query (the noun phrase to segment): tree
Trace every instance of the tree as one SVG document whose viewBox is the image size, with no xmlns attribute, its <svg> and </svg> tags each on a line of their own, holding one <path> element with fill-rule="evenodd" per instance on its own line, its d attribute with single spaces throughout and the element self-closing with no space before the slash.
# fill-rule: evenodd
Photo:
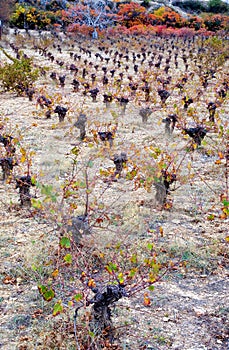
<svg viewBox="0 0 229 350">
<path fill-rule="evenodd" d="M 108 1 L 106 0 L 90 0 L 86 2 L 81 1 L 76 5 L 69 8 L 66 13 L 66 18 L 72 20 L 73 23 L 77 23 L 81 25 L 85 25 L 93 29 L 93 37 L 96 38 L 98 37 L 97 27 L 99 29 L 104 29 L 111 25 L 114 21 L 115 16 L 112 10 Z"/>
</svg>

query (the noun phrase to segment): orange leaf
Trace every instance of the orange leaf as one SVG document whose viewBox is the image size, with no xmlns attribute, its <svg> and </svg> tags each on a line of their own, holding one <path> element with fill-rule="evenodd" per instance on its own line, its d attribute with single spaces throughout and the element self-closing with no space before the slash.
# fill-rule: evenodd
<svg viewBox="0 0 229 350">
<path fill-rule="evenodd" d="M 92 279 L 91 278 L 88 282 L 88 286 L 92 288 L 95 288 L 96 286 L 96 284 L 94 280 Z"/>
<path fill-rule="evenodd" d="M 55 269 L 52 273 L 52 275 L 54 278 L 57 277 L 59 272 L 58 269 Z"/>
<path fill-rule="evenodd" d="M 222 152 L 218 152 L 218 155 L 220 159 L 224 159 L 224 156 Z"/>
<path fill-rule="evenodd" d="M 227 215 L 226 214 L 222 214 L 218 217 L 223 220 L 227 218 Z"/>
<path fill-rule="evenodd" d="M 17 280 L 16 282 L 16 279 L 8 275 L 9 276 L 7 276 L 3 279 L 3 283 L 6 284 L 16 284 Z"/>
<path fill-rule="evenodd" d="M 144 306 L 148 306 L 147 307 L 151 305 L 151 303 L 150 299 L 148 295 L 148 293 L 144 293 L 144 303 L 143 301 Z"/>
<path fill-rule="evenodd" d="M 215 161 L 215 164 L 221 164 L 221 160 L 219 159 Z"/>
</svg>

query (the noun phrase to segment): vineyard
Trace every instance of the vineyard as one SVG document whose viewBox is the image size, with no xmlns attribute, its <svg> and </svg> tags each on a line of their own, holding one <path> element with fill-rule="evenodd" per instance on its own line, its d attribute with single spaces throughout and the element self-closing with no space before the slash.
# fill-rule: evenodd
<svg viewBox="0 0 229 350">
<path fill-rule="evenodd" d="M 229 86 L 228 63 L 228 41 L 222 33 L 218 35 L 202 33 L 195 35 L 190 31 L 152 33 L 142 36 L 138 34 L 112 32 L 112 37 L 103 35 L 96 41 L 81 33 L 33 31 L 8 29 L 2 36 L 0 51 L 0 63 L 1 103 L 0 107 L 1 225 L 1 279 L 0 283 L 1 335 L 0 345 L 1 349 L 141 349 L 224 350 L 228 348 L 228 271 L 229 159 L 228 94 Z"/>
</svg>

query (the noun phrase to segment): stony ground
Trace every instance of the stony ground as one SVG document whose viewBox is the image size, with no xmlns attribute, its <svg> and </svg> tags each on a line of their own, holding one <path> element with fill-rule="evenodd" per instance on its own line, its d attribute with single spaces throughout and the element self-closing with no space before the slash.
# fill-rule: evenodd
<svg viewBox="0 0 229 350">
<path fill-rule="evenodd" d="M 106 188 L 103 202 L 110 207 L 111 212 L 122 216 L 122 226 L 115 231 L 103 232 L 103 241 L 98 229 L 94 231 L 92 238 L 102 245 L 122 232 L 132 231 L 130 237 L 136 236 L 143 240 L 149 234 L 149 226 L 153 233 L 153 240 L 169 252 L 186 257 L 187 265 L 175 270 L 155 285 L 155 289 L 150 295 L 152 304 L 143 307 L 143 294 L 131 299 L 124 298 L 119 301 L 114 311 L 114 321 L 120 335 L 118 344 L 121 349 L 229 350 L 228 323 L 228 247 L 225 239 L 228 234 L 228 219 L 222 220 L 216 216 L 214 221 L 206 220 L 215 207 L 216 213 L 220 212 L 219 194 L 225 186 L 223 178 L 224 168 L 216 165 L 217 151 L 207 156 L 204 148 L 212 148 L 220 143 L 215 134 L 211 133 L 207 139 L 207 143 L 184 161 L 184 168 L 192 159 L 195 177 L 192 183 L 185 181 L 186 171 L 180 174 L 180 185 L 171 195 L 173 199 L 173 207 L 169 210 L 160 210 L 154 200 L 154 190 L 149 193 L 141 188 L 133 192 L 132 184 L 127 185 L 124 177 Z M 58 189 L 59 184 L 68 176 L 71 169 L 71 159 L 67 156 L 74 145 L 80 146 L 81 152 L 79 158 L 81 163 L 90 156 L 91 149 L 89 143 L 80 143 L 78 130 L 71 127 L 82 108 L 89 115 L 88 132 L 90 138 L 90 128 L 100 128 L 118 121 L 118 131 L 114 143 L 114 151 L 108 147 L 103 149 L 105 156 L 95 165 L 94 172 L 101 168 L 108 169 L 112 167 L 111 155 L 116 151 L 123 151 L 132 156 L 134 162 L 141 162 L 142 148 L 153 146 L 161 147 L 166 142 L 166 149 L 174 149 L 181 153 L 188 141 L 176 129 L 172 138 L 165 139 L 162 120 L 173 107 L 174 101 L 179 98 L 179 93 L 174 91 L 173 98 L 163 110 L 153 95 L 155 109 L 147 124 L 143 124 L 139 115 L 139 105 L 135 103 L 127 106 L 125 114 L 120 113 L 120 107 L 114 102 L 108 110 L 99 97 L 97 103 L 92 103 L 90 97 L 82 98 L 82 92 L 72 93 L 71 81 L 73 76 L 67 71 L 66 86 L 61 88 L 47 76 L 41 78 L 37 84 L 36 96 L 31 103 L 26 96 L 18 97 L 12 93 L 1 93 L 0 98 L 1 122 L 5 125 L 5 131 L 21 137 L 20 144 L 29 151 L 33 149 L 31 172 L 36 175 L 37 179 Z M 50 313 L 50 306 L 41 299 L 37 287 L 41 277 L 39 271 L 33 269 L 49 252 L 49 247 L 54 247 L 57 241 L 55 231 L 49 222 L 31 214 L 31 210 L 20 208 L 19 197 L 14 183 L 0 182 L 1 247 L 0 288 L 1 331 L 0 348 L 4 350 L 23 349 L 75 349 L 71 318 L 67 329 L 64 315 L 58 315 L 54 321 Z M 66 120 L 62 123 L 58 123 L 58 117 L 53 115 L 51 119 L 46 119 L 43 111 L 37 106 L 36 97 L 44 91 L 69 108 Z M 31 47 L 31 39 L 25 39 L 30 40 L 23 51 L 33 56 L 37 65 L 48 67 L 50 71 L 60 69 L 56 62 L 51 63 Z M 69 64 L 69 46 L 65 45 L 61 54 L 55 50 L 56 59 L 63 59 Z M 228 99 L 220 110 L 220 118 L 225 119 L 228 114 Z M 99 179 L 95 189 L 95 195 L 103 193 L 105 184 Z M 27 164 L 20 164 L 14 171 L 15 175 L 25 173 Z M 23 37 L 15 38 L 12 33 L 11 40 L 23 45 Z M 9 38 L 4 37 L 3 46 L 13 53 L 8 43 Z M 198 101 L 195 106 L 202 112 L 202 104 Z M 212 96 L 214 90 L 212 86 L 207 93 Z M 163 238 L 159 233 L 159 227 L 163 228 Z M 64 65 L 60 73 L 66 73 Z M 90 59 L 95 63 L 95 55 Z M 74 51 L 79 52 L 77 44 Z M 83 58 L 88 59 L 87 55 L 82 54 Z M 122 203 L 118 202 L 121 194 Z M 33 194 L 38 190 L 32 188 Z M 92 48 L 94 53 L 98 49 Z"/>
</svg>

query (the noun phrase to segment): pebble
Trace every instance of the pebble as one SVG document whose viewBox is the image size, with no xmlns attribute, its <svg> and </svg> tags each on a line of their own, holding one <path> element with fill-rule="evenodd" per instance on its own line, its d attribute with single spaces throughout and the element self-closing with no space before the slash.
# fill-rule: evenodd
<svg viewBox="0 0 229 350">
<path fill-rule="evenodd" d="M 198 315 L 198 317 L 206 314 L 206 310 L 203 308 L 199 308 L 201 307 L 195 308 L 194 306 L 194 311 L 196 315 L 197 317 Z"/>
<path fill-rule="evenodd" d="M 177 225 L 181 223 L 181 221 L 177 219 L 174 219 L 170 222 Z"/>
</svg>

